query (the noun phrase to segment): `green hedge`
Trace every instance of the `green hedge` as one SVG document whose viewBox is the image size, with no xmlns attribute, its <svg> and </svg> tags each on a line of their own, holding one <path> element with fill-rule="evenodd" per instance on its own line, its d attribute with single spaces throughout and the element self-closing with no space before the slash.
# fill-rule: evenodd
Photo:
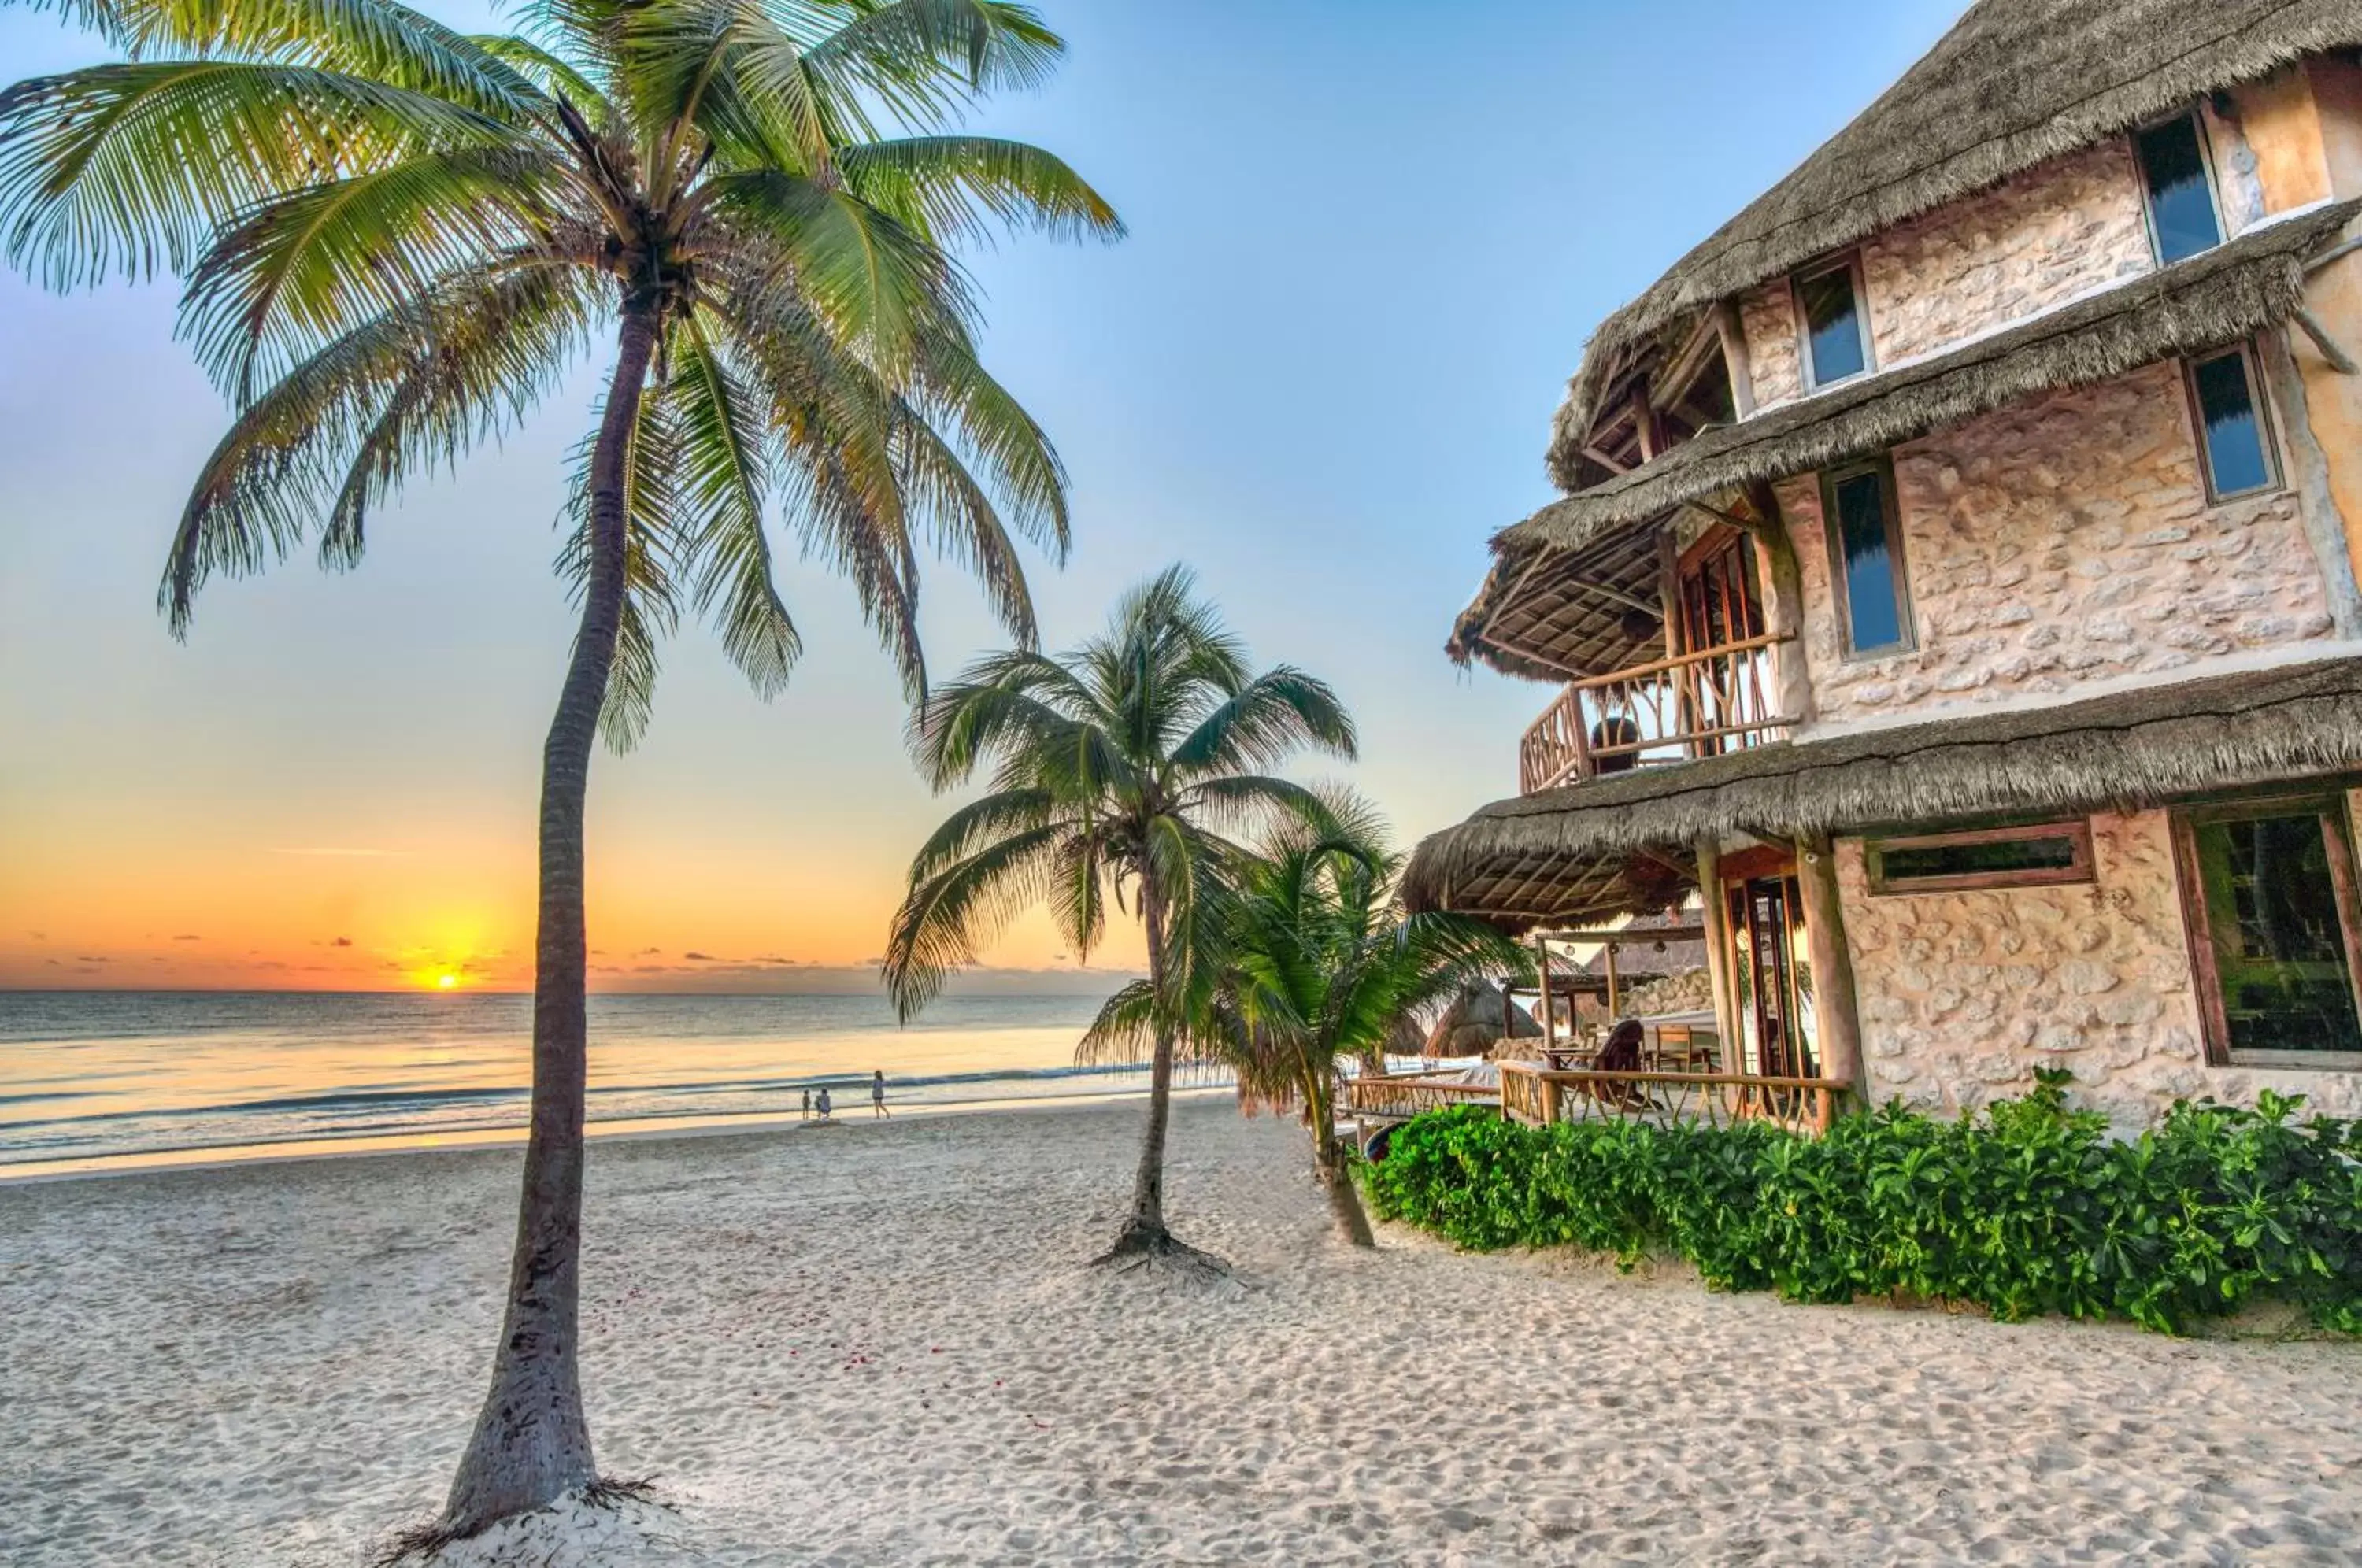
<svg viewBox="0 0 2362 1568">
<path fill-rule="evenodd" d="M 1628 1265 L 1649 1251 L 1686 1258 L 1718 1289 L 1773 1289 L 1790 1300 L 1827 1302 L 1903 1295 L 1978 1304 L 2008 1320 L 2046 1313 L 2128 1318 L 2166 1332 L 2260 1297 L 2299 1302 L 2326 1328 L 2362 1333 L 2362 1124 L 2323 1118 L 2295 1123 L 2302 1099 L 2263 1094 L 2256 1112 L 2212 1104 L 2177 1105 L 2161 1126 L 2129 1143 L 2110 1138 L 2103 1118 L 2067 1108 L 2064 1073 L 2049 1073 L 2025 1099 L 1995 1103 L 1981 1117 L 1947 1122 L 1890 1108 L 1840 1120 L 1826 1137 L 1807 1140 L 1757 1122 L 1725 1130 L 1618 1122 L 1528 1128 L 1475 1108 L 1428 1113 L 1396 1131 L 1385 1160 L 1363 1170 L 1374 1209 L 1477 1249 L 1568 1244 L 1617 1254 Z"/>
</svg>

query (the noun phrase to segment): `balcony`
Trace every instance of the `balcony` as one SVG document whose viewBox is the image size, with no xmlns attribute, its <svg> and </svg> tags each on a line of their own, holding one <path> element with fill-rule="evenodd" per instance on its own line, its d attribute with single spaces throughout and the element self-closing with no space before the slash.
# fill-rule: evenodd
<svg viewBox="0 0 2362 1568">
<path fill-rule="evenodd" d="M 1730 643 L 1571 683 L 1527 732 L 1519 746 L 1520 793 L 1529 794 L 1638 767 L 1678 762 L 1785 739 L 1796 718 L 1778 711 L 1773 649 L 1787 637 L 1768 635 Z"/>
</svg>

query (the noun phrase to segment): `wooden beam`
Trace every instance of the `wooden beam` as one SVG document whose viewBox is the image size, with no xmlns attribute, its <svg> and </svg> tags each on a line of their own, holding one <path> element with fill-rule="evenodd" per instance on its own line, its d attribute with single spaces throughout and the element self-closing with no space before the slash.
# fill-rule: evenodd
<svg viewBox="0 0 2362 1568">
<path fill-rule="evenodd" d="M 1659 927 L 1574 928 L 1551 928 L 1543 933 L 1549 940 L 1572 944 L 1603 945 L 1611 941 L 1630 944 L 1644 941 L 1651 943 L 1661 940 L 1668 943 L 1699 941 L 1706 935 L 1707 928 L 1702 924 Z"/>
<path fill-rule="evenodd" d="M 1664 370 L 1653 378 L 1654 383 L 1677 399 L 1683 397 L 1702 366 L 1708 348 L 1718 345 L 1719 327 L 1712 313 L 1705 313 L 1701 318 L 1679 351 L 1668 361 Z"/>
<path fill-rule="evenodd" d="M 1608 469 L 1612 474 L 1622 475 L 1631 471 L 1630 468 L 1595 445 L 1587 445 L 1582 448 L 1582 456 Z"/>
<path fill-rule="evenodd" d="M 1735 412 L 1742 421 L 1755 414 L 1757 405 L 1753 384 L 1750 356 L 1744 329 L 1734 303 L 1727 300 L 1716 304 L 1713 318 L 1721 342 Z"/>
<path fill-rule="evenodd" d="M 1511 642 L 1487 632 L 1480 632 L 1477 640 L 1505 653 L 1545 666 L 1563 675 L 1571 681 L 1590 679 L 1586 673 L 1550 657 Z"/>
<path fill-rule="evenodd" d="M 1731 961 L 1733 956 L 1727 909 L 1720 884 L 1718 841 L 1711 835 L 1699 838 L 1695 845 L 1696 868 L 1703 905 L 1703 931 L 1719 1051 L 1719 1065 L 1728 1072 L 1737 1061 L 1741 1034 L 1738 1016 L 1738 1001 Z"/>
<path fill-rule="evenodd" d="M 2260 334 L 2255 348 L 2268 392 L 2278 406 L 2278 425 L 2285 444 L 2288 480 L 2304 503 L 2295 508 L 2323 580 L 2334 633 L 2345 640 L 2362 636 L 2362 590 L 2332 488 L 2327 455 L 2312 427 L 2308 392 L 2284 331 Z"/>
<path fill-rule="evenodd" d="M 2307 259 L 2302 265 L 2302 272 L 2308 277 L 2358 249 L 2362 249 L 2362 236 L 2345 239 Z"/>
<path fill-rule="evenodd" d="M 1555 1047 L 1555 1020 L 1551 999 L 1551 956 L 1547 937 L 1537 937 L 1536 942 L 1538 955 L 1544 1047 L 1547 1059 Z"/>
<path fill-rule="evenodd" d="M 1754 532 L 1760 571 L 1767 595 L 1765 609 L 1767 635 L 1786 638 L 1773 654 L 1775 699 L 1779 712 L 1798 724 L 1813 717 L 1814 704 L 1803 633 L 1804 592 L 1799 561 L 1774 491 L 1768 481 L 1757 480 L 1747 487 L 1750 504 L 1766 525 Z"/>
<path fill-rule="evenodd" d="M 1797 877 L 1803 895 L 1808 951 L 1818 1023 L 1819 1077 L 1850 1083 L 1860 1102 L 1867 1106 L 1869 1093 L 1859 1019 L 1855 978 L 1845 931 L 1831 838 L 1823 834 L 1799 836 L 1795 842 Z"/>
<path fill-rule="evenodd" d="M 1747 517 L 1697 500 L 1692 500 L 1682 504 L 1713 520 L 1727 525 L 1752 537 L 1765 533 L 1768 527 L 1763 522 Z"/>
<path fill-rule="evenodd" d="M 1606 987 L 1606 1004 L 1611 1025 L 1619 1020 L 1621 1010 L 1617 956 L 1618 944 L 1612 940 L 1603 945 Z"/>
<path fill-rule="evenodd" d="M 1655 417 L 1648 383 L 1644 380 L 1636 383 L 1631 393 L 1631 408 L 1643 466 L 1659 456 L 1660 447 Z"/>
<path fill-rule="evenodd" d="M 2323 323 L 2309 309 L 2299 306 L 2290 317 L 2314 344 L 2332 369 L 2340 374 L 2351 376 L 2362 373 L 2362 369 L 2331 335 Z"/>
</svg>

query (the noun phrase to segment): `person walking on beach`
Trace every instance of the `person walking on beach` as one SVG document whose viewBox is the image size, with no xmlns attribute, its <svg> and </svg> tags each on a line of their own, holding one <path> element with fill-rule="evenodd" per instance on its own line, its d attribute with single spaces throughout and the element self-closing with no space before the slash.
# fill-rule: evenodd
<svg viewBox="0 0 2362 1568">
<path fill-rule="evenodd" d="M 808 1121 L 811 1119 L 813 1106 L 812 1092 L 808 1087 L 802 1091 L 801 1103 L 801 1119 Z"/>
<path fill-rule="evenodd" d="M 825 1122 L 832 1119 L 831 1097 L 828 1089 L 824 1087 L 818 1090 L 816 1104 L 819 1121 Z"/>
<path fill-rule="evenodd" d="M 874 1118 L 883 1118 L 890 1115 L 886 1104 L 886 1084 L 882 1069 L 874 1070 L 871 1088 Z"/>
</svg>

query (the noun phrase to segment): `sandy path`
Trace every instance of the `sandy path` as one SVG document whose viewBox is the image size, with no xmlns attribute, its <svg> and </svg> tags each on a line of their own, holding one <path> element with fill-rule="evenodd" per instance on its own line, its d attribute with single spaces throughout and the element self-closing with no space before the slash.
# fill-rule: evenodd
<svg viewBox="0 0 2362 1568">
<path fill-rule="evenodd" d="M 1190 1236 L 1236 1260 L 1252 1288 L 1239 1300 L 1175 1298 L 1075 1266 L 1111 1228 L 1139 1108 L 1066 1109 L 701 1139 L 603 1143 L 594 1150 L 589 1231 L 588 1397 L 605 1468 L 661 1478 L 699 1562 L 2353 1562 L 2362 1548 L 2362 1352 L 2348 1346 L 2173 1341 L 2127 1330 L 1782 1305 L 1546 1257 L 1462 1257 L 1400 1232 L 1359 1258 L 1330 1243 L 1291 1127 L 1198 1102 L 1177 1115 L 1173 1202 Z M 432 1512 L 478 1400 L 508 1238 L 513 1154 L 470 1153 L 337 1160 L 0 1187 L 0 1561 L 21 1567 L 100 1562 L 350 1565 L 388 1529 Z"/>
</svg>

